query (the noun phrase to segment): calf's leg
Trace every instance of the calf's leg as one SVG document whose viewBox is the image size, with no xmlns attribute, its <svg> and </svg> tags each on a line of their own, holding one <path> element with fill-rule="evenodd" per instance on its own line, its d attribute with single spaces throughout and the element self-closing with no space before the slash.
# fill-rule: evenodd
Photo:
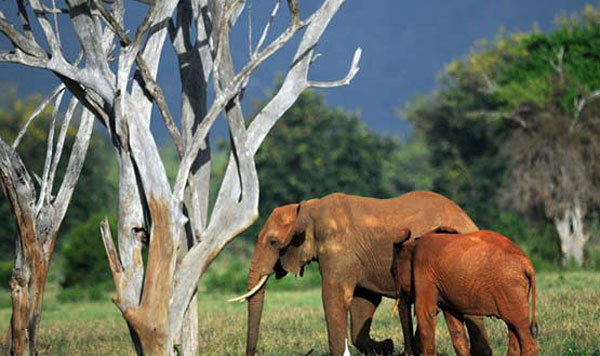
<svg viewBox="0 0 600 356">
<path fill-rule="evenodd" d="M 420 352 L 421 355 L 430 356 L 436 356 L 435 337 L 436 316 L 439 311 L 437 305 L 437 291 L 433 288 L 433 283 L 429 283 L 415 273 L 415 279 L 421 283 L 416 283 L 415 292 L 415 308 L 418 324 L 418 332 L 422 348 Z"/>
<path fill-rule="evenodd" d="M 484 326 L 484 321 L 483 317 L 479 316 L 469 316 L 465 315 L 464 317 L 466 326 L 469 334 L 471 354 L 479 356 L 492 356 L 492 350 L 490 345 L 488 336 Z"/>
<path fill-rule="evenodd" d="M 453 346 L 455 351 L 458 356 L 470 356 L 471 354 L 469 350 L 469 344 L 463 324 L 463 319 L 460 315 L 456 315 L 452 312 L 443 309 L 443 312 L 447 326 Z"/>
<path fill-rule="evenodd" d="M 507 324 L 508 334 L 508 339 L 509 339 L 506 356 L 519 356 L 521 355 L 521 351 L 519 343 L 519 340 L 515 330 L 512 326 Z"/>
</svg>

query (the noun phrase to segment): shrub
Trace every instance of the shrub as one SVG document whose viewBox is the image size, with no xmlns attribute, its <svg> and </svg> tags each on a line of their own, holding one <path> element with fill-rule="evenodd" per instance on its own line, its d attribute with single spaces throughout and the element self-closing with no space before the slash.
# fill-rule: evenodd
<svg viewBox="0 0 600 356">
<path fill-rule="evenodd" d="M 63 246 L 59 253 L 63 260 L 63 279 L 59 282 L 63 288 L 70 288 L 76 286 L 86 288 L 112 281 L 111 273 L 99 230 L 99 225 L 105 214 L 96 214 L 91 217 L 84 223 L 76 227 L 63 237 Z M 113 216 L 109 221 L 112 227 L 116 227 L 116 220 Z M 113 230 L 113 236 L 117 235 Z"/>
<path fill-rule="evenodd" d="M 12 276 L 13 264 L 12 260 L 8 260 L 10 261 L 0 261 L 0 289 L 8 289 L 9 287 L 9 282 Z"/>
</svg>

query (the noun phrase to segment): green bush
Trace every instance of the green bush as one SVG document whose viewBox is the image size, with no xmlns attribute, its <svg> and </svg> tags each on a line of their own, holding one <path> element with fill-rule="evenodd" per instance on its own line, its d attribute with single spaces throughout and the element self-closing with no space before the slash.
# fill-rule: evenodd
<svg viewBox="0 0 600 356">
<path fill-rule="evenodd" d="M 63 302 L 77 302 L 84 301 L 88 299 L 87 291 L 85 288 L 78 286 L 62 289 L 57 296 L 58 301 Z"/>
<path fill-rule="evenodd" d="M 13 265 L 13 261 L 0 261 L 0 289 L 8 289 L 9 287 L 9 282 L 12 276 Z"/>
<path fill-rule="evenodd" d="M 103 282 L 96 285 L 89 287 L 75 286 L 63 289 L 58 293 L 57 298 L 60 302 L 74 302 L 95 301 L 108 300 L 107 292 L 112 289 L 112 282 Z"/>
<path fill-rule="evenodd" d="M 74 228 L 67 235 L 63 236 L 63 245 L 59 254 L 63 261 L 63 277 L 60 283 L 63 288 L 79 287 L 88 288 L 101 284 L 112 281 L 111 273 L 99 230 L 99 225 L 105 214 L 96 214 L 91 217 L 84 223 Z M 116 227 L 116 220 L 113 216 L 110 220 L 111 227 Z M 117 235 L 113 230 L 113 237 Z"/>
</svg>

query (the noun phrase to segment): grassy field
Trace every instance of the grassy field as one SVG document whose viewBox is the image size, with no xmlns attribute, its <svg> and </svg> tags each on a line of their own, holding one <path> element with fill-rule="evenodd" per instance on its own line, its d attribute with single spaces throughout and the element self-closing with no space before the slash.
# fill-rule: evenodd
<svg viewBox="0 0 600 356">
<path fill-rule="evenodd" d="M 600 273 L 588 272 L 563 272 L 538 274 L 538 320 L 540 331 L 538 339 L 543 355 L 563 355 L 600 356 Z M 57 287 L 50 284 L 44 311 L 40 339 L 42 355 L 134 355 L 125 324 L 116 308 L 108 301 L 60 304 L 56 299 Z M 266 302 L 259 344 L 259 355 L 303 355 L 314 348 L 313 356 L 327 355 L 327 337 L 319 290 L 267 292 Z M 202 327 L 200 333 L 201 355 L 243 355 L 245 347 L 246 308 L 244 304 L 229 304 L 224 301 L 229 295 L 202 293 L 200 297 L 200 319 Z M 393 300 L 385 300 L 376 314 L 373 327 L 373 335 L 378 339 L 392 337 L 398 348 L 401 338 L 399 320 L 390 318 Z M 487 319 L 486 323 L 496 355 L 504 355 L 506 347 L 506 328 L 499 320 Z M 438 323 L 438 349 L 441 354 L 453 355 L 447 331 L 441 319 Z M 10 307 L 6 302 L 7 292 L 1 292 L 0 330 L 6 330 L 10 319 Z M 353 354 L 359 354 L 355 349 L 351 349 Z"/>
</svg>

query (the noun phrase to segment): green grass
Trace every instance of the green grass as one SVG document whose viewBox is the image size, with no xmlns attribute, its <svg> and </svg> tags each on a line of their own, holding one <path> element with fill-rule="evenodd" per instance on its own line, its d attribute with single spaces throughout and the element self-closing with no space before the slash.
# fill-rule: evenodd
<svg viewBox="0 0 600 356">
<path fill-rule="evenodd" d="M 600 356 L 600 273 L 581 271 L 560 273 L 544 273 L 538 275 L 538 312 L 539 334 L 538 341 L 543 355 L 576 356 Z M 60 303 L 57 298 L 58 286 L 50 284 L 48 289 L 40 336 L 41 356 L 52 355 L 134 355 L 126 326 L 119 312 L 108 300 L 96 302 Z M 259 345 L 259 354 L 279 356 L 302 355 L 314 348 L 313 356 L 327 355 L 327 337 L 319 289 L 295 291 L 285 290 L 267 291 L 266 301 Z M 243 355 L 245 347 L 246 309 L 245 304 L 231 304 L 224 301 L 230 295 L 201 292 L 200 297 L 200 332 L 201 354 L 210 356 Z M 401 338 L 399 321 L 389 317 L 393 304 L 393 300 L 385 300 L 374 317 L 373 334 L 376 339 L 392 338 L 398 348 Z M 495 355 L 503 355 L 506 350 L 506 328 L 500 320 L 486 319 Z M 441 318 L 438 323 L 437 332 L 438 353 L 449 355 L 453 354 L 447 331 Z M 7 292 L 1 292 L 0 297 L 0 330 L 6 330 L 10 319 L 10 306 Z M 359 353 L 352 349 L 353 354 Z"/>
</svg>

